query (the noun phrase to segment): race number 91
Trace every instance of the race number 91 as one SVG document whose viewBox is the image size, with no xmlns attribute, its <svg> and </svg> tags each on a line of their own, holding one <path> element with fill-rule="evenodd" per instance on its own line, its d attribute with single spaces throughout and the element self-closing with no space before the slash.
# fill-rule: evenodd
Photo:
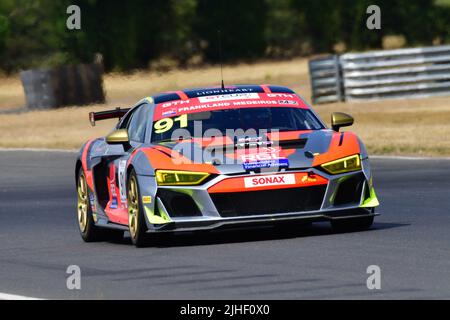
<svg viewBox="0 0 450 320">
<path fill-rule="evenodd" d="M 157 121 L 154 124 L 155 133 L 163 133 L 168 131 L 171 130 L 175 123 L 176 122 L 180 123 L 179 124 L 179 128 L 184 128 L 188 126 L 188 121 L 187 114 L 184 114 L 180 116 L 173 119 L 171 118 L 164 118 Z"/>
</svg>

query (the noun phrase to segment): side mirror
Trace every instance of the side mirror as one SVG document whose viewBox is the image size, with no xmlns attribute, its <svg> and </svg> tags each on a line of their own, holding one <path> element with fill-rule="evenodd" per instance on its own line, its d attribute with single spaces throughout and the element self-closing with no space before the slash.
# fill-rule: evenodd
<svg viewBox="0 0 450 320">
<path fill-rule="evenodd" d="M 354 123 L 354 118 L 351 116 L 345 113 L 337 112 L 333 112 L 331 118 L 331 122 L 332 128 L 333 130 L 338 132 L 341 127 L 350 126 Z"/>
<path fill-rule="evenodd" d="M 129 146 L 129 138 L 128 133 L 126 129 L 120 129 L 112 132 L 107 136 L 106 137 L 106 142 L 109 144 L 122 144 L 124 147 Z"/>
</svg>

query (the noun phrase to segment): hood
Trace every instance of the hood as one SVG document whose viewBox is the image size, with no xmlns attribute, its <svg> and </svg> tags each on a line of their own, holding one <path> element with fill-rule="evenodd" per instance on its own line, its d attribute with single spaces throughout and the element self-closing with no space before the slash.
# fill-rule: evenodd
<svg viewBox="0 0 450 320">
<path fill-rule="evenodd" d="M 284 132 L 278 133 L 276 137 L 269 134 L 265 137 L 247 138 L 232 140 L 227 137 L 223 138 L 195 138 L 178 142 L 162 142 L 158 144 L 154 144 L 145 150 L 147 157 L 154 169 L 184 170 L 189 171 L 198 171 L 221 174 L 238 174 L 252 171 L 257 172 L 277 172 L 282 168 L 293 170 L 310 168 L 324 163 L 355 154 L 360 153 L 359 141 L 355 134 L 348 132 L 339 133 L 328 129 L 327 130 Z"/>
</svg>

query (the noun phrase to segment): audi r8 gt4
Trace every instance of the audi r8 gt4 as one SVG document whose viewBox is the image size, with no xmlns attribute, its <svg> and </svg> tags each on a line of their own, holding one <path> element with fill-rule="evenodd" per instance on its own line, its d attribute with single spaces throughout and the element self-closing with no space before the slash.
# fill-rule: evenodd
<svg viewBox="0 0 450 320">
<path fill-rule="evenodd" d="M 329 221 L 335 230 L 361 230 L 370 228 L 376 215 L 375 209 L 379 204 L 374 189 L 368 154 L 362 141 L 351 131 L 340 132 L 340 128 L 353 124 L 353 117 L 343 113 L 333 113 L 329 129 L 304 99 L 286 87 L 267 85 L 236 85 L 169 92 L 145 98 L 131 108 L 89 113 L 91 124 L 104 119 L 119 118 L 118 123 L 109 135 L 88 141 L 81 148 L 76 162 L 75 173 L 78 198 L 78 224 L 82 238 L 87 242 L 102 239 L 119 239 L 128 230 L 132 241 L 137 247 L 146 244 L 151 236 L 160 233 L 249 227 L 282 222 L 309 222 Z"/>
</svg>

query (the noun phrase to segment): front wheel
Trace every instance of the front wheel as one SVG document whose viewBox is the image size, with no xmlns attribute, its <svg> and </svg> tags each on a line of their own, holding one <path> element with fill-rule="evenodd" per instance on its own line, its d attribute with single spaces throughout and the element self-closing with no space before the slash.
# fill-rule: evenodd
<svg viewBox="0 0 450 320">
<path fill-rule="evenodd" d="M 369 217 L 347 218 L 333 220 L 332 219 L 331 224 L 333 231 L 338 232 L 364 231 L 370 229 L 374 221 L 374 216 Z"/>
<path fill-rule="evenodd" d="M 137 247 L 140 247 L 146 245 L 148 238 L 146 231 L 147 231 L 147 228 L 142 205 L 141 200 L 140 192 L 136 174 L 134 170 L 132 170 L 129 176 L 127 186 L 128 217 L 128 222 L 130 235 L 132 243 Z"/>
</svg>

